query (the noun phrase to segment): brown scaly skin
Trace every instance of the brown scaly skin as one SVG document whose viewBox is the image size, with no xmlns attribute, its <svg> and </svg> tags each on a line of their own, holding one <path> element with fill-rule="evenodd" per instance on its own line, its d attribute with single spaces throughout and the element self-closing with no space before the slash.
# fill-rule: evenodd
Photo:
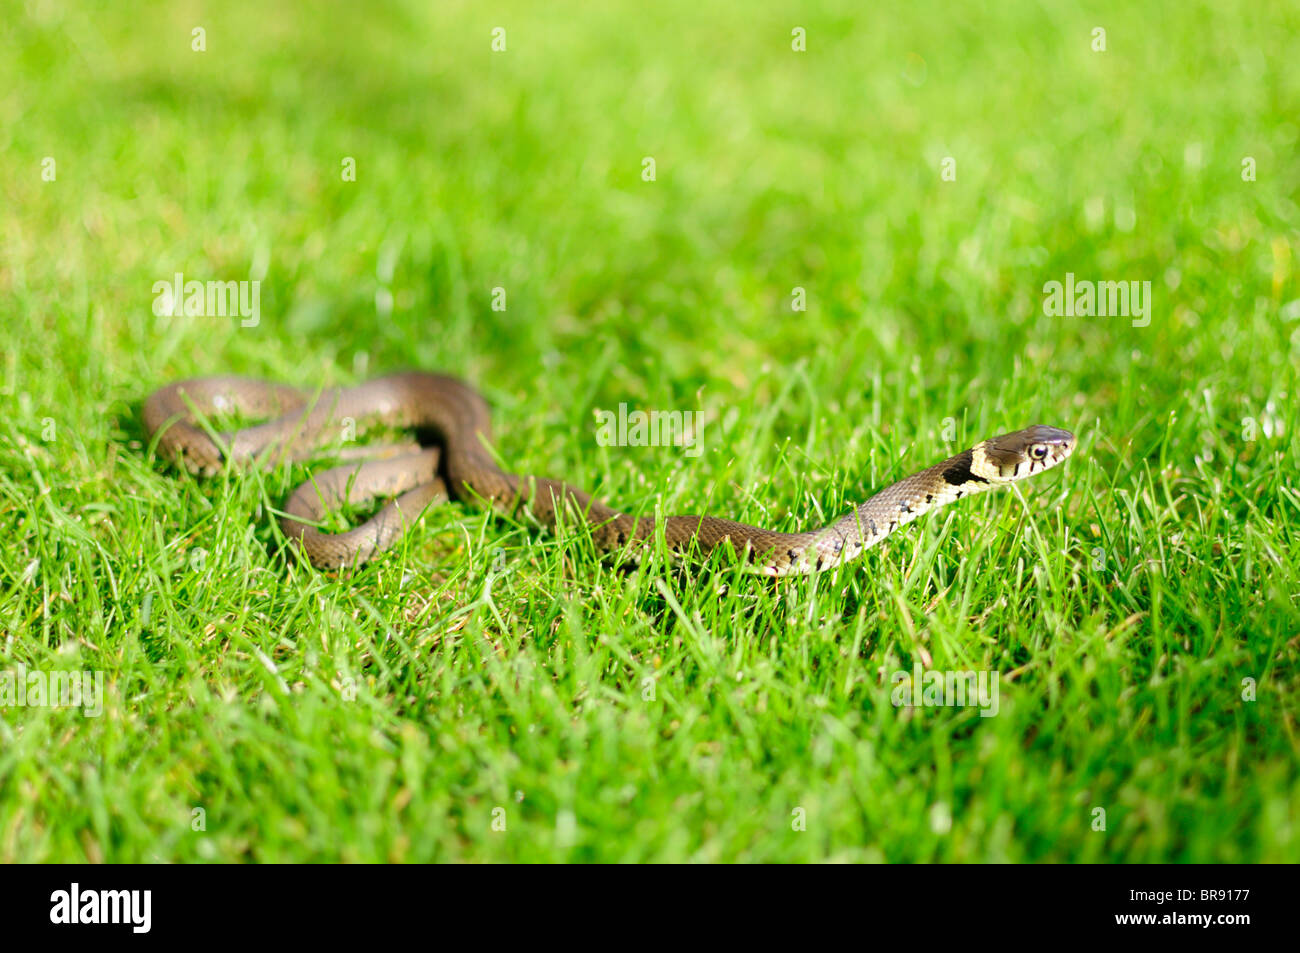
<svg viewBox="0 0 1300 953">
<path fill-rule="evenodd" d="M 243 465 L 302 459 L 347 422 L 374 422 L 433 433 L 439 446 L 365 448 L 388 459 L 340 466 L 319 474 L 292 493 L 280 526 L 315 566 L 326 568 L 359 565 L 393 544 L 429 504 L 450 498 L 482 502 L 505 514 L 523 509 L 542 525 L 555 526 L 558 507 L 567 506 L 566 519 L 586 519 L 599 550 L 635 552 L 634 545 L 654 537 L 655 519 L 622 514 L 561 481 L 502 472 L 489 454 L 490 418 L 486 402 L 464 382 L 444 375 L 410 372 L 375 379 L 357 387 L 312 392 L 252 379 L 232 377 L 199 378 L 170 384 L 147 397 L 143 409 L 144 424 L 161 455 L 198 474 L 212 475 L 230 462 Z M 832 525 L 802 533 L 780 533 L 712 516 L 673 516 L 663 519 L 664 540 L 675 557 L 703 557 L 716 547 L 729 544 L 758 573 L 774 576 L 821 571 L 852 559 L 922 514 L 966 496 L 1035 475 L 1065 461 L 1077 445 L 1073 433 L 1038 425 L 983 441 L 968 450 L 888 486 Z M 310 525 L 341 500 L 356 503 L 392 494 L 398 496 L 369 521 L 344 534 L 325 534 Z M 232 412 L 274 418 L 265 423 L 211 438 L 193 416 Z"/>
</svg>

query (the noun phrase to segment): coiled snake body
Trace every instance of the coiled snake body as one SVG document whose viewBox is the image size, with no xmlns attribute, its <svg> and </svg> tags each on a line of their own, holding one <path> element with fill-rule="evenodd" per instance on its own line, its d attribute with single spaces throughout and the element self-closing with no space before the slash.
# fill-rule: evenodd
<svg viewBox="0 0 1300 953">
<path fill-rule="evenodd" d="M 328 389 L 315 393 L 253 379 L 230 377 L 199 378 L 173 383 L 149 395 L 143 406 L 144 423 L 160 454 L 197 474 L 212 475 L 228 464 L 262 464 L 304 458 L 345 421 L 373 422 L 434 433 L 439 446 L 423 448 L 415 444 L 366 449 L 387 458 L 328 469 L 294 491 L 280 520 L 284 535 L 298 544 L 312 564 L 323 569 L 359 565 L 393 544 L 430 504 L 447 500 L 479 501 L 507 514 L 524 508 L 540 523 L 554 527 L 561 507 L 589 524 L 592 540 L 602 552 L 628 551 L 654 536 L 656 520 L 618 512 L 563 481 L 504 473 L 489 455 L 490 421 L 487 403 L 463 381 L 447 376 L 412 371 L 375 379 L 357 387 Z M 833 524 L 806 532 L 782 533 L 711 516 L 674 516 L 663 519 L 664 542 L 675 557 L 703 556 L 726 543 L 757 572 L 772 576 L 821 571 L 849 560 L 923 514 L 955 500 L 1043 472 L 1068 458 L 1077 443 L 1069 431 L 1038 425 L 990 439 L 890 485 Z M 367 522 L 346 533 L 325 534 L 312 525 L 342 500 L 354 504 L 388 496 L 396 497 Z M 259 425 L 212 436 L 195 417 L 231 412 L 274 419 Z"/>
</svg>

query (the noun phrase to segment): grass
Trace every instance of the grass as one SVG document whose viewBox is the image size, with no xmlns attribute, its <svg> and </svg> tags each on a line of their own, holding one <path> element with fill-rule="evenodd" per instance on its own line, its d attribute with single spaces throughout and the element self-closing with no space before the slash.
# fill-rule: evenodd
<svg viewBox="0 0 1300 953">
<path fill-rule="evenodd" d="M 1299 861 L 1297 439 L 1300 79 L 1283 41 L 1300 27 L 1296 8 L 1273 4 L 1107 3 L 1057 12 L 1032 4 L 921 2 L 884 13 L 848 3 L 720 9 L 693 4 L 331 4 L 314 20 L 267 3 L 145 5 L 141 10 L 7 2 L 0 51 L 0 384 L 0 671 L 102 671 L 107 695 L 100 718 L 50 706 L 0 708 L 0 861 Z M 654 559 L 630 575 L 604 566 L 576 527 L 552 536 L 457 504 L 434 509 L 400 548 L 352 576 L 315 572 L 281 556 L 272 515 L 306 468 L 193 480 L 152 458 L 138 416 L 144 395 L 177 377 L 235 372 L 300 383 L 346 383 L 402 367 L 449 370 L 475 382 L 493 403 L 501 458 L 518 472 L 564 476 L 635 512 L 711 512 L 782 529 L 822 523 L 885 483 L 995 433 L 1040 421 L 1076 431 L 1080 449 L 1060 471 L 928 516 L 842 572 L 771 584 L 717 564 L 683 577 Z M 261 277 L 261 322 L 154 316 L 152 284 L 179 272 L 198 280 Z M 702 411 L 704 452 L 598 445 L 593 411 L 618 406 Z M 1000 711 L 891 705 L 891 673 L 915 666 L 999 672 Z M 1045 315 L 1042 286 L 1069 273 L 1081 279 L 1152 281 L 1151 321 Z M 791 51 L 792 27 L 807 29 L 807 52 Z"/>
</svg>

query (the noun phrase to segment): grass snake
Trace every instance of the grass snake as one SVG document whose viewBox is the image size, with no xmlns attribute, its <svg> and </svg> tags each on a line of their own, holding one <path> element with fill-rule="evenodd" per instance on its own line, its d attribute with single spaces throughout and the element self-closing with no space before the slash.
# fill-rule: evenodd
<svg viewBox="0 0 1300 953">
<path fill-rule="evenodd" d="M 409 371 L 375 379 L 353 388 L 329 388 L 315 392 L 248 378 L 224 376 L 183 380 L 158 389 L 143 402 L 143 420 L 159 454 L 198 475 L 215 475 L 228 464 L 261 465 L 305 458 L 341 426 L 377 423 L 431 435 L 435 445 L 405 444 L 374 448 L 351 448 L 344 456 L 377 455 L 383 458 L 341 465 L 315 475 L 291 494 L 279 523 L 284 533 L 319 569 L 359 565 L 395 543 L 429 505 L 451 499 L 485 504 L 510 515 L 522 509 L 540 523 L 554 528 L 561 508 L 587 522 L 594 545 L 602 552 L 635 554 L 636 547 L 654 537 L 656 519 L 623 514 L 562 481 L 503 472 L 490 453 L 490 416 L 486 401 L 466 383 L 445 375 Z M 822 571 L 852 559 L 914 519 L 950 502 L 1040 473 L 1059 464 L 1073 452 L 1077 440 L 1069 431 L 1037 425 L 984 440 L 967 450 L 891 484 L 832 524 L 805 532 L 783 533 L 713 516 L 671 516 L 663 519 L 663 539 L 674 558 L 702 557 L 728 542 L 753 571 L 771 576 Z M 354 505 L 395 496 L 364 524 L 344 533 L 324 533 L 315 524 L 342 501 Z M 218 434 L 205 423 L 212 414 L 230 414 L 272 418 L 258 425 Z"/>
</svg>

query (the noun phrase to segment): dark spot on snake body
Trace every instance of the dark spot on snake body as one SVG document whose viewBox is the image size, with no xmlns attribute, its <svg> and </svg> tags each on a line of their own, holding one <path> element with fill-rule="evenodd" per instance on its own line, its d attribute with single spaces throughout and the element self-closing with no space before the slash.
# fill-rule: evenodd
<svg viewBox="0 0 1300 953">
<path fill-rule="evenodd" d="M 873 537 L 878 535 L 878 531 L 877 526 L 874 521 L 874 519 L 868 519 L 869 524 L 871 533 Z"/>
<path fill-rule="evenodd" d="M 973 474 L 971 468 L 973 460 L 972 450 L 967 450 L 948 461 L 946 468 L 942 472 L 943 480 L 952 485 L 959 485 L 971 482 L 987 483 L 986 479 Z"/>
<path fill-rule="evenodd" d="M 929 504 L 933 501 L 933 494 L 927 493 L 926 498 L 926 503 Z"/>
<path fill-rule="evenodd" d="M 797 551 L 793 549 L 789 549 L 787 552 L 789 559 L 793 562 L 797 560 L 798 556 Z"/>
<path fill-rule="evenodd" d="M 899 503 L 900 511 L 906 513 L 911 513 L 912 511 L 909 504 L 905 501 Z"/>
</svg>

